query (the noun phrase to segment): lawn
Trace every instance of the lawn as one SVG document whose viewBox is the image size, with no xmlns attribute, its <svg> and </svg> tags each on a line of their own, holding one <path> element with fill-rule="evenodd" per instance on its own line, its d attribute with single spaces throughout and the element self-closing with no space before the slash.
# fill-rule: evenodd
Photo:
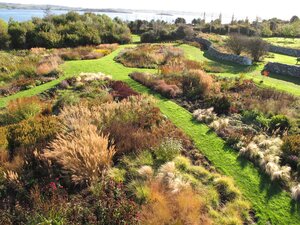
<svg viewBox="0 0 300 225">
<path fill-rule="evenodd" d="M 274 45 L 290 48 L 300 49 L 300 38 L 284 38 L 273 37 L 269 38 L 265 38 L 263 39 Z"/>
<path fill-rule="evenodd" d="M 153 72 L 156 70 L 151 70 L 127 68 L 120 64 L 116 63 L 113 59 L 124 46 L 121 46 L 118 50 L 107 56 L 97 60 L 75 61 L 70 61 L 63 64 L 62 68 L 65 72 L 63 77 L 51 82 L 0 100 L 0 106 L 5 106 L 9 99 L 14 99 L 18 97 L 31 96 L 42 92 L 47 89 L 51 88 L 65 78 L 77 75 L 81 72 L 101 72 L 112 75 L 114 79 L 123 81 L 139 92 L 153 94 L 157 100 L 157 104 L 163 113 L 177 126 L 190 136 L 202 153 L 205 154 L 215 167 L 226 175 L 233 177 L 237 185 L 247 199 L 251 201 L 258 217 L 260 218 L 260 224 L 265 224 L 269 222 L 271 224 L 299 224 L 300 218 L 300 214 L 298 206 L 291 201 L 291 197 L 276 184 L 272 184 L 267 176 L 261 174 L 253 165 L 246 160 L 238 157 L 237 152 L 226 146 L 223 140 L 216 136 L 215 132 L 210 132 L 207 126 L 196 122 L 192 119 L 192 115 L 186 110 L 173 102 L 161 97 L 160 95 L 154 94 L 143 86 L 132 80 L 128 76 L 129 73 L 135 71 L 144 71 Z M 190 58 L 195 57 L 195 59 L 200 59 L 202 53 L 199 49 L 188 46 L 183 46 Z M 265 78 L 271 83 L 272 79 L 280 84 L 282 81 L 270 78 Z M 287 86 L 292 84 L 286 81 Z M 225 66 L 231 68 L 230 64 Z"/>
</svg>

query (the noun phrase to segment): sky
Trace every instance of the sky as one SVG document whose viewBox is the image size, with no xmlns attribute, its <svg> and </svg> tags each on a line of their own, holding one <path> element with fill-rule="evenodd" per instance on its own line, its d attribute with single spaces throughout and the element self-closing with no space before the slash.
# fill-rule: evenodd
<svg viewBox="0 0 300 225">
<path fill-rule="evenodd" d="M 131 9 L 148 9 L 168 11 L 168 10 L 175 11 L 197 12 L 201 13 L 206 12 L 211 17 L 217 18 L 220 13 L 222 13 L 223 17 L 230 17 L 234 14 L 236 18 L 243 19 L 247 17 L 254 18 L 257 16 L 264 19 L 275 17 L 283 19 L 289 19 L 294 15 L 300 16 L 300 0 L 283 0 L 285 1 L 274 0 L 202 0 L 126 0 L 55 0 L 0 0 L 1 2 L 31 4 L 48 4 L 88 8 L 108 8 Z"/>
</svg>

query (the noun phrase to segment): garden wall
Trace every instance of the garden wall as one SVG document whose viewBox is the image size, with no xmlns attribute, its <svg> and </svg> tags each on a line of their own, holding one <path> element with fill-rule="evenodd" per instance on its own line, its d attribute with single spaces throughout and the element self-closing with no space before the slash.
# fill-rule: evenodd
<svg viewBox="0 0 300 225">
<path fill-rule="evenodd" d="M 207 51 L 206 53 L 210 56 L 218 60 L 230 62 L 235 63 L 241 65 L 248 65 L 246 66 L 252 65 L 252 61 L 250 58 L 242 56 L 240 56 L 232 54 L 223 53 L 214 48 L 212 43 L 208 40 L 201 38 L 196 38 L 192 41 L 195 41 L 204 46 L 204 47 Z"/>
<path fill-rule="evenodd" d="M 300 79 L 300 66 L 289 65 L 285 64 L 277 63 L 268 62 L 270 63 L 266 64 L 264 69 L 272 73 L 278 74 L 291 76 L 295 77 L 299 77 Z"/>
<path fill-rule="evenodd" d="M 296 57 L 300 57 L 300 50 L 298 49 L 287 48 L 273 45 L 271 45 L 270 44 L 269 49 L 270 52 L 282 54 Z"/>
</svg>

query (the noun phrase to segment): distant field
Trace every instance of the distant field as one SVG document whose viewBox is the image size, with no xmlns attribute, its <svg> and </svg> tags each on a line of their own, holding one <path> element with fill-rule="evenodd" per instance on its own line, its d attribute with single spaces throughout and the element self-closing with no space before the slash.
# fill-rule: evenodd
<svg viewBox="0 0 300 225">
<path fill-rule="evenodd" d="M 291 48 L 300 49 L 300 38 L 279 38 L 274 37 L 270 38 L 265 38 L 263 39 L 274 45 L 285 47 Z"/>
</svg>

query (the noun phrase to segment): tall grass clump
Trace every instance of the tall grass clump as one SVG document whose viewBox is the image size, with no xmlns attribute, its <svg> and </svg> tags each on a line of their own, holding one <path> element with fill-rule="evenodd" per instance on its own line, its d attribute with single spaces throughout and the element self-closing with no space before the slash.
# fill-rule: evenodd
<svg viewBox="0 0 300 225">
<path fill-rule="evenodd" d="M 89 124 L 84 124 L 81 126 L 77 127 L 77 129 L 70 133 L 59 134 L 55 140 L 51 142 L 45 154 L 46 158 L 61 164 L 65 172 L 69 173 L 74 184 L 79 184 L 88 185 L 98 181 L 103 174 L 110 166 L 112 162 L 112 159 L 116 151 L 114 146 L 110 145 L 108 137 L 98 133 L 96 126 Z"/>
</svg>

